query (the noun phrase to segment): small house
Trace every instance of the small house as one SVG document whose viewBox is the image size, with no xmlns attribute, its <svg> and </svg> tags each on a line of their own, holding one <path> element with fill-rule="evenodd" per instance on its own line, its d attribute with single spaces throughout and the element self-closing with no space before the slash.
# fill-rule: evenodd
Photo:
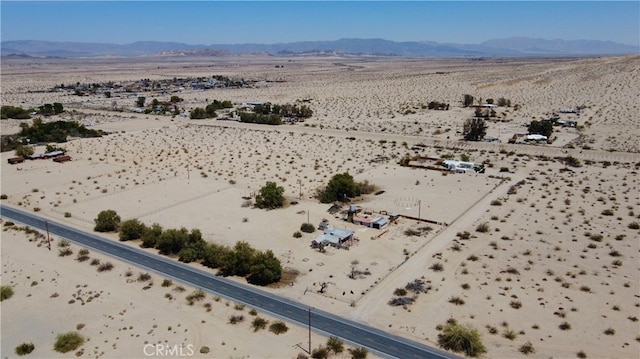
<svg viewBox="0 0 640 359">
<path fill-rule="evenodd" d="M 354 232 L 349 230 L 336 228 L 330 227 L 332 228 L 326 228 L 323 232 L 323 234 L 319 235 L 316 239 L 312 241 L 312 247 L 316 248 L 317 247 L 329 245 L 336 247 L 340 246 L 349 240 L 354 238 Z"/>
</svg>

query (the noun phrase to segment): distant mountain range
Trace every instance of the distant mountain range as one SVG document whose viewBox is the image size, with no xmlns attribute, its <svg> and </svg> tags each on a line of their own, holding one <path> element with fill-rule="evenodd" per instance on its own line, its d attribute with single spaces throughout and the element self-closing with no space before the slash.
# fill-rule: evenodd
<svg viewBox="0 0 640 359">
<path fill-rule="evenodd" d="M 332 55 L 358 55 L 412 57 L 499 57 L 620 55 L 640 53 L 640 46 L 626 45 L 608 41 L 584 40 L 551 40 L 528 38 L 505 38 L 486 41 L 480 44 L 460 44 L 429 42 L 398 42 L 381 39 L 341 39 L 333 41 L 312 41 L 270 44 L 230 44 L 192 45 L 182 43 L 147 41 L 128 44 L 57 42 L 29 40 L 17 41 L 1 41 L 0 50 L 3 57 L 61 57 L 66 58 L 89 57 L 188 56 L 228 56 L 240 54 L 260 54 L 272 56 L 317 55 L 327 54 Z"/>
</svg>

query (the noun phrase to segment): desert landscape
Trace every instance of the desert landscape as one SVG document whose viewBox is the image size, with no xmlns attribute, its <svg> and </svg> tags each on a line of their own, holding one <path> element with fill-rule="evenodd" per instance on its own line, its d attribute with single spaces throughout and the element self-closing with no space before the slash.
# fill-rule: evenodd
<svg viewBox="0 0 640 359">
<path fill-rule="evenodd" d="M 62 163 L 41 159 L 9 164 L 14 152 L 2 152 L 0 191 L 3 203 L 92 233 L 98 212 L 113 209 L 123 218 L 174 228 L 200 229 L 205 241 L 232 246 L 242 240 L 259 250 L 271 250 L 280 261 L 285 274 L 281 283 L 263 288 L 267 291 L 437 348 L 442 327 L 451 319 L 478 329 L 488 358 L 636 358 L 640 352 L 640 225 L 640 138 L 640 56 L 585 58 L 483 59 L 412 59 L 373 57 L 279 57 L 250 55 L 233 57 L 97 59 L 2 59 L 1 104 L 33 109 L 48 103 L 63 103 L 65 111 L 41 121 L 74 121 L 109 134 L 95 138 L 70 138 L 61 145 L 72 160 Z M 15 294 L 2 302 L 2 357 L 14 357 L 16 347 L 24 342 L 34 343 L 33 357 L 67 357 L 52 348 L 57 334 L 76 330 L 86 341 L 74 354 L 81 357 L 147 357 L 149 347 L 182 345 L 189 357 L 287 358 L 306 357 L 307 328 L 290 322 L 286 333 L 276 334 L 268 327 L 281 319 L 207 292 L 193 302 L 197 290 L 97 252 L 80 261 L 82 248 L 55 236 L 49 251 L 43 232 L 34 233 L 2 220 L 2 286 L 10 286 Z M 230 100 L 236 109 L 250 103 L 305 104 L 314 114 L 303 122 L 274 126 L 208 119 L 198 120 L 182 115 L 216 101 Z M 156 83 L 216 76 L 242 81 L 245 86 L 201 90 L 187 87 L 79 95 L 60 84 L 133 84 L 143 79 Z M 357 196 L 334 212 L 316 197 L 334 175 L 345 172 L 376 187 L 375 193 Z M 508 99 L 511 105 L 492 107 L 496 115 L 488 119 L 486 135 L 494 141 L 463 141 L 463 125 L 475 112 L 462 104 L 466 93 L 481 107 L 489 99 Z M 328 246 L 323 252 L 309 246 L 321 231 L 294 236 L 303 223 L 317 224 L 324 220 L 334 227 L 353 231 L 355 239 L 347 250 Z M 508 143 L 514 135 L 526 133 L 528 122 L 553 117 L 577 123 L 575 127 L 554 126 L 552 144 Z M 283 187 L 287 205 L 270 211 L 253 207 L 255 196 L 268 181 Z M 385 229 L 375 229 L 342 220 L 351 203 L 368 217 L 399 215 Z M 179 114 L 143 113 L 135 109 L 138 96 L 162 102 L 179 95 Z M 485 172 L 456 173 L 421 165 L 431 161 L 438 167 L 443 158 L 484 164 Z M 2 119 L 2 135 L 18 133 L 30 120 Z M 330 340 L 324 333 L 313 333 L 313 349 Z M 451 105 L 447 111 L 427 108 L 433 100 Z M 256 316 L 268 321 L 265 329 L 252 326 Z M 118 233 L 101 233 L 105 240 L 118 241 Z M 45 153 L 45 144 L 36 144 L 34 153 Z M 348 349 L 331 357 L 350 358 Z M 113 268 L 99 271 L 103 263 L 111 263 Z M 123 243 L 139 248 L 140 240 Z"/>
</svg>

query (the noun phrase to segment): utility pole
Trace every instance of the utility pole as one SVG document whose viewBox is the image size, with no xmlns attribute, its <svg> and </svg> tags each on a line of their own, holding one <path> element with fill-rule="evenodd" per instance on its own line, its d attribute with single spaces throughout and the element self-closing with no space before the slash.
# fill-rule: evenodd
<svg viewBox="0 0 640 359">
<path fill-rule="evenodd" d="M 421 200 L 418 200 L 418 205 L 419 209 L 418 218 L 419 222 L 421 219 Z"/>
<path fill-rule="evenodd" d="M 311 354 L 311 307 L 309 307 L 308 310 L 308 330 L 309 342 L 308 353 Z"/>
<path fill-rule="evenodd" d="M 45 220 L 45 227 L 47 232 L 47 236 L 48 248 L 50 252 L 51 250 L 51 244 L 49 232 L 48 222 L 49 221 Z"/>
</svg>

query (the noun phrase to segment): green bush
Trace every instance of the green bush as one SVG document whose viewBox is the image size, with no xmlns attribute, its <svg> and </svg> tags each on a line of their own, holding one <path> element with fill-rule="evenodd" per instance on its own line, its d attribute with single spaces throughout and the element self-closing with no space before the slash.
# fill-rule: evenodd
<svg viewBox="0 0 640 359">
<path fill-rule="evenodd" d="M 487 351 L 481 340 L 480 335 L 477 330 L 469 325 L 460 325 L 454 320 L 449 320 L 443 329 L 441 334 L 438 335 L 438 342 L 441 347 L 456 352 L 462 352 L 466 355 L 472 357 L 478 356 Z"/>
<path fill-rule="evenodd" d="M 309 223 L 303 223 L 301 226 L 300 230 L 303 232 L 308 233 L 312 233 L 315 231 L 315 227 L 313 224 Z"/>
<path fill-rule="evenodd" d="M 349 349 L 349 353 L 351 354 L 351 358 L 354 359 L 363 359 L 367 358 L 368 352 L 366 348 L 360 347 L 359 348 L 355 348 Z"/>
<path fill-rule="evenodd" d="M 256 317 L 252 322 L 252 326 L 254 330 L 254 332 L 258 332 L 256 331 L 266 328 L 266 326 L 268 323 L 269 322 L 265 319 L 258 317 Z"/>
<path fill-rule="evenodd" d="M 0 301 L 3 301 L 12 297 L 14 293 L 12 287 L 8 286 L 1 286 L 0 289 Z"/>
<path fill-rule="evenodd" d="M 327 344 L 326 344 L 328 349 L 332 352 L 336 354 L 342 353 L 344 350 L 344 343 L 338 338 L 333 336 L 328 339 Z"/>
<path fill-rule="evenodd" d="M 284 322 L 280 321 L 276 321 L 269 326 L 269 331 L 270 331 L 277 335 L 285 333 L 289 330 L 287 326 Z"/>
<path fill-rule="evenodd" d="M 130 219 L 123 222 L 120 227 L 119 232 L 119 237 L 120 241 L 136 240 L 143 237 L 147 229 L 144 223 L 142 223 L 137 219 Z"/>
<path fill-rule="evenodd" d="M 121 220 L 120 216 L 113 210 L 102 210 L 94 220 L 95 224 L 94 230 L 98 232 L 112 232 L 117 230 Z"/>
<path fill-rule="evenodd" d="M 261 208 L 265 208 L 272 209 L 282 207 L 284 203 L 285 199 L 283 194 L 285 189 L 274 182 L 267 182 L 260 190 L 255 200 L 256 207 Z"/>
<path fill-rule="evenodd" d="M 22 343 L 15 348 L 15 353 L 19 356 L 21 356 L 29 354 L 35 349 L 35 347 L 33 343 Z"/>
<path fill-rule="evenodd" d="M 59 334 L 56 338 L 54 345 L 54 350 L 61 353 L 66 353 L 70 351 L 74 350 L 80 347 L 84 342 L 83 336 L 76 332 L 68 332 L 63 334 Z"/>
</svg>

